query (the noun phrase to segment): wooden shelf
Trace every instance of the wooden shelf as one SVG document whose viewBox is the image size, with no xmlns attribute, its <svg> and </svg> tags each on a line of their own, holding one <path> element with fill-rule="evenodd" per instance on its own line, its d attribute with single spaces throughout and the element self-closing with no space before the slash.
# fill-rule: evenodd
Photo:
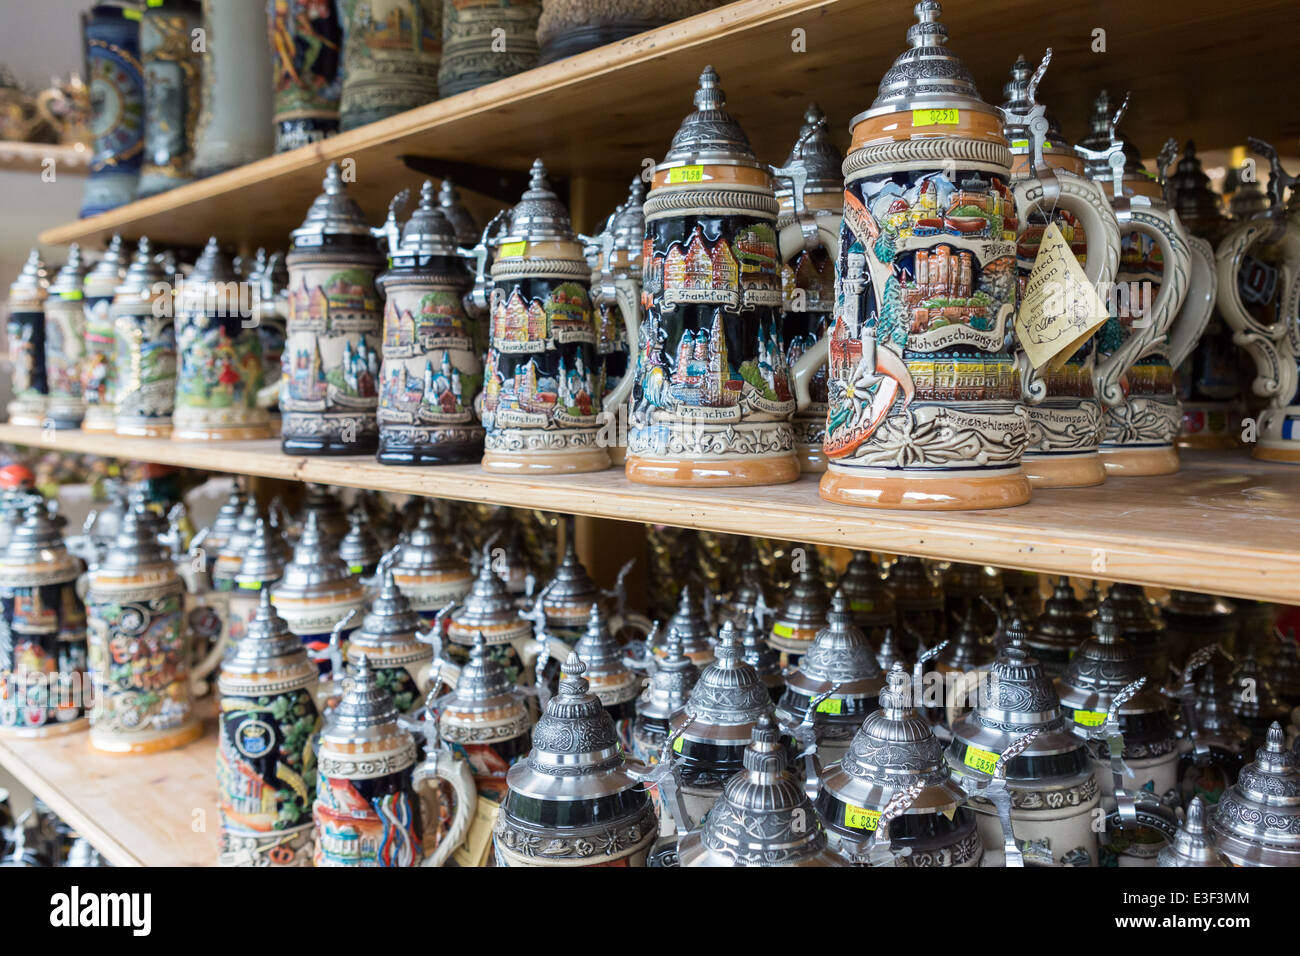
<svg viewBox="0 0 1300 956">
<path fill-rule="evenodd" d="M 1027 506 L 988 512 L 933 514 L 851 508 L 822 501 L 811 476 L 789 485 L 733 489 L 666 489 L 632 484 L 618 468 L 593 474 L 548 478 L 494 475 L 475 465 L 423 468 L 382 466 L 369 457 L 311 458 L 282 455 L 277 441 L 187 443 L 0 425 L 0 442 L 224 472 L 298 480 L 617 519 L 874 550 L 1291 603 L 1300 603 L 1300 502 L 1295 493 L 1300 474 L 1294 466 L 1253 461 L 1244 453 L 1185 453 L 1183 471 L 1169 477 L 1114 479 L 1097 488 L 1039 491 Z"/>
<path fill-rule="evenodd" d="M 115 866 L 213 866 L 217 859 L 220 824 L 217 806 L 215 756 L 217 738 L 214 706 L 210 697 L 198 704 L 205 717 L 204 735 L 189 745 L 162 753 L 136 756 L 111 756 L 91 750 L 85 730 L 51 738 L 23 739 L 0 738 L 0 762 L 15 778 L 49 806 Z"/>
<path fill-rule="evenodd" d="M 55 175 L 61 173 L 81 176 L 87 173 L 91 152 L 83 147 L 9 141 L 0 141 L 0 170 L 44 172 L 47 160 L 53 159 Z"/>
<path fill-rule="evenodd" d="M 779 164 L 790 148 L 807 101 L 818 99 L 843 145 L 849 118 L 869 106 L 881 77 L 904 47 L 913 0 L 739 0 L 712 11 L 419 108 L 84 220 L 47 230 L 39 236 L 42 244 L 99 243 L 118 230 L 130 239 L 146 234 L 160 244 L 198 245 L 211 234 L 240 247 L 283 245 L 316 194 L 327 162 L 354 159 L 357 180 L 349 190 L 377 225 L 393 193 L 424 178 L 407 167 L 404 156 L 519 171 L 540 154 L 555 173 L 575 179 L 570 199 L 577 227 L 589 228 L 622 198 L 627 180 L 664 153 L 681 118 L 690 108 L 696 75 L 707 63 L 719 70 L 731 109 L 743 124 L 758 155 Z M 1241 145 L 1249 134 L 1283 144 L 1300 133 L 1300 115 L 1276 105 L 1300 100 L 1300 74 L 1292 69 L 1294 37 L 1300 33 L 1300 4 L 1279 0 L 1185 0 L 1176 7 L 1108 0 L 1085 3 L 1045 3 L 1040 0 L 949 0 L 942 19 L 986 98 L 996 103 L 1016 55 L 1038 58 L 1049 44 L 1056 52 L 1040 96 L 1075 140 L 1085 133 L 1092 100 L 1099 89 L 1134 92 L 1126 129 L 1144 152 L 1153 156 L 1167 137 L 1194 138 L 1203 149 Z M 1105 52 L 1093 52 L 1095 30 L 1104 30 Z"/>
</svg>

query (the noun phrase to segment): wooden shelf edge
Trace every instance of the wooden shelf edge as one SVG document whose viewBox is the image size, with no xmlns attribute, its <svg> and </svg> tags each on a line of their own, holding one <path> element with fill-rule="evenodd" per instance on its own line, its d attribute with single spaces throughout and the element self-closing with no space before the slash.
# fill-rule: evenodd
<svg viewBox="0 0 1300 956">
<path fill-rule="evenodd" d="M 91 155 L 88 149 L 65 145 L 7 141 L 0 141 L 0 170 L 43 172 L 47 160 L 54 160 L 54 174 L 65 173 L 81 176 L 85 175 L 88 169 Z"/>
</svg>

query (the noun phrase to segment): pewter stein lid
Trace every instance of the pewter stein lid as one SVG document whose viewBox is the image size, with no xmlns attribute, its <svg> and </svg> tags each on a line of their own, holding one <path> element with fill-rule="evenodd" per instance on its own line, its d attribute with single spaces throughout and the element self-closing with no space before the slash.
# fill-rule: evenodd
<svg viewBox="0 0 1300 956">
<path fill-rule="evenodd" d="M 887 676 L 887 686 L 879 694 L 879 708 L 866 716 L 841 760 L 824 774 L 824 788 L 844 802 L 868 809 L 882 809 L 895 794 L 920 782 L 925 786 L 912 803 L 908 812 L 949 812 L 964 802 L 965 794 L 952 779 L 942 744 L 934 734 L 930 722 L 914 707 L 912 678 L 901 664 L 895 664 Z"/>
<path fill-rule="evenodd" d="M 736 727 L 751 727 L 761 716 L 773 714 L 773 706 L 766 686 L 755 669 L 741 659 L 739 642 L 732 624 L 728 622 L 722 626 L 714 651 L 715 659 L 704 668 L 691 692 L 684 710 L 685 715 L 694 719 L 690 735 L 711 736 L 709 729 L 722 729 L 728 739 L 734 739 Z"/>
<path fill-rule="evenodd" d="M 51 572 L 58 571 L 67 573 L 59 580 L 72 579 L 84 565 L 67 551 L 57 524 L 50 515 L 44 501 L 33 501 L 26 509 L 22 519 L 12 530 L 8 541 L 0 555 L 0 586 L 21 586 L 30 584 L 34 565 L 45 565 Z M 46 576 L 43 570 L 39 576 Z"/>
<path fill-rule="evenodd" d="M 120 234 L 114 234 L 100 259 L 86 273 L 83 284 L 88 286 L 102 283 L 114 288 L 121 280 L 126 270 L 126 260 L 123 241 Z"/>
<path fill-rule="evenodd" d="M 532 747 L 527 757 L 508 770 L 507 783 L 512 794 L 547 801 L 592 801 L 622 793 L 640 787 L 628 772 L 626 760 L 613 719 L 595 694 L 591 693 L 585 676 L 586 666 L 574 652 L 564 662 L 558 692 L 547 704 L 545 711 L 533 728 Z"/>
<path fill-rule="evenodd" d="M 115 288 L 115 296 L 133 296 L 145 299 L 152 294 L 155 285 L 169 278 L 160 264 L 156 261 L 148 237 L 142 237 L 137 244 L 137 250 L 125 272 L 120 285 Z"/>
<path fill-rule="evenodd" d="M 580 607 L 585 611 L 592 603 L 600 598 L 599 590 L 577 555 L 573 540 L 573 535 L 569 535 L 562 557 L 551 580 L 545 587 L 545 606 L 550 607 L 569 609 Z"/>
<path fill-rule="evenodd" d="M 809 647 L 787 679 L 787 687 L 811 698 L 836 684 L 842 685 L 835 693 L 837 697 L 855 695 L 875 696 L 883 685 L 883 678 L 875 651 L 864 633 L 853 625 L 846 598 L 838 588 L 832 597 L 826 625 L 820 629 Z"/>
<path fill-rule="evenodd" d="M 1107 90 L 1102 90 L 1095 99 L 1089 121 L 1090 129 L 1088 134 L 1078 142 L 1078 146 L 1095 154 L 1101 154 L 1111 146 L 1112 105 Z M 1125 159 L 1124 176 L 1135 175 L 1150 178 L 1141 162 L 1141 152 L 1122 131 L 1117 129 L 1115 134 L 1121 143 Z M 1085 154 L 1085 172 L 1088 178 L 1105 183 L 1113 180 L 1113 172 L 1104 158 L 1092 158 Z"/>
<path fill-rule="evenodd" d="M 1177 211 L 1181 220 L 1195 229 L 1211 228 L 1225 222 L 1222 197 L 1212 188 L 1209 177 L 1204 172 L 1200 158 L 1196 154 L 1194 142 L 1189 139 L 1184 146 L 1183 156 L 1166 183 L 1173 208 Z"/>
<path fill-rule="evenodd" d="M 362 568 L 374 565 L 379 561 L 383 554 L 381 546 L 375 534 L 371 529 L 370 517 L 359 501 L 348 514 L 349 530 L 339 542 L 338 552 L 340 557 L 353 573 L 360 573 Z"/>
<path fill-rule="evenodd" d="M 638 717 L 667 721 L 684 709 L 689 694 L 698 679 L 699 672 L 696 666 L 683 652 L 679 636 L 671 630 L 664 645 L 665 651 L 651 675 L 648 683 L 638 699 L 636 709 Z"/>
<path fill-rule="evenodd" d="M 1178 828 L 1173 841 L 1159 851 L 1156 865 L 1160 867 L 1230 867 L 1234 865 L 1230 859 L 1218 849 L 1207 824 L 1208 813 L 1203 799 L 1199 795 L 1193 797 L 1187 808 L 1185 818 Z"/>
<path fill-rule="evenodd" d="M 196 260 L 190 273 L 186 278 L 187 284 L 235 282 L 238 278 L 231 256 L 223 251 L 216 237 L 212 235 Z"/>
<path fill-rule="evenodd" d="M 634 269 L 639 268 L 645 233 L 645 217 L 644 213 L 645 185 L 640 175 L 631 178 L 627 199 L 619 206 L 610 223 L 609 230 L 614 239 L 613 252 L 626 254 L 630 266 Z"/>
<path fill-rule="evenodd" d="M 341 501 L 326 485 L 309 482 L 299 509 L 298 518 L 300 525 L 305 524 L 308 517 L 313 511 L 317 514 L 320 530 L 336 540 L 342 538 L 348 531 L 349 523 Z"/>
<path fill-rule="evenodd" d="M 233 579 L 237 587 L 268 585 L 280 579 L 291 556 L 291 549 L 278 530 L 263 518 L 258 517 L 252 533 L 247 539 L 241 564 Z"/>
<path fill-rule="evenodd" d="M 892 597 L 887 592 L 880 568 L 867 550 L 854 550 L 851 558 L 837 584 L 848 602 L 848 608 L 858 626 L 865 627 L 890 623 L 893 619 Z"/>
<path fill-rule="evenodd" d="M 788 770 L 788 757 L 775 722 L 768 715 L 758 718 L 743 754 L 743 770 L 726 781 L 722 794 L 706 815 L 700 830 L 684 835 L 678 843 L 681 866 L 849 866 L 848 861 L 828 849 L 826 837 L 800 778 Z"/>
<path fill-rule="evenodd" d="M 820 563 L 815 552 L 810 551 L 806 562 L 792 583 L 785 599 L 775 617 L 776 624 L 802 629 L 820 629 L 825 625 L 829 608 L 827 590 L 821 578 Z"/>
<path fill-rule="evenodd" d="M 1263 723 L 1277 720 L 1288 721 L 1290 710 L 1277 694 L 1271 682 L 1264 672 L 1258 659 L 1248 654 L 1239 660 L 1231 676 L 1230 706 L 1234 714 L 1257 734 Z"/>
<path fill-rule="evenodd" d="M 1239 753 L 1243 752 L 1249 744 L 1250 731 L 1237 717 L 1231 706 L 1231 687 L 1227 685 L 1216 667 L 1212 664 L 1205 668 L 1195 688 L 1194 712 L 1201 736 L 1211 738 L 1227 749 Z"/>
<path fill-rule="evenodd" d="M 808 173 L 803 194 L 841 193 L 844 187 L 842 169 L 844 156 L 832 141 L 824 113 L 817 103 L 810 103 L 804 114 L 804 120 L 791 151 L 782 168 L 788 170 L 802 168 Z M 778 187 L 775 192 L 778 198 L 792 196 L 793 188 L 789 180 L 783 177 L 778 179 Z"/>
<path fill-rule="evenodd" d="M 358 203 L 347 195 L 339 165 L 332 162 L 327 168 L 323 183 L 323 192 L 314 199 L 301 226 L 290 233 L 294 246 L 319 246 L 324 236 L 351 235 L 371 238 L 372 232 Z"/>
<path fill-rule="evenodd" d="M 1032 650 L 1041 646 L 1063 653 L 1067 653 L 1092 634 L 1092 620 L 1085 604 L 1076 597 L 1068 578 L 1063 575 L 1058 578 L 1052 594 L 1044 603 L 1044 610 L 1035 621 L 1028 634 L 1027 646 Z"/>
<path fill-rule="evenodd" d="M 931 607 L 937 609 L 942 607 L 944 590 L 921 558 L 909 555 L 900 555 L 888 568 L 885 575 L 886 585 L 897 603 L 901 600 L 911 607 Z"/>
<path fill-rule="evenodd" d="M 1020 603 L 1015 600 L 1010 595 L 1006 595 L 1004 603 L 1005 607 L 1003 612 L 1000 616 L 1000 625 L 994 636 L 994 647 L 995 653 L 1011 643 L 1020 643 L 1034 653 L 1034 649 L 1028 641 L 1029 633 L 1029 627 L 1022 613 Z"/>
<path fill-rule="evenodd" d="M 456 242 L 460 247 L 471 248 L 479 240 L 479 229 L 472 215 L 462 203 L 459 191 L 455 186 L 451 178 L 444 178 L 440 184 L 438 199 L 440 209 L 453 228 Z"/>
<path fill-rule="evenodd" d="M 415 645 L 425 651 L 429 650 L 427 646 L 417 642 L 415 636 L 423 622 L 418 613 L 412 610 L 409 601 L 400 591 L 391 569 L 385 568 L 381 575 L 379 589 L 373 598 L 359 628 L 349 636 L 349 644 L 378 648 Z"/>
<path fill-rule="evenodd" d="M 1036 102 L 1030 99 L 1029 90 L 1030 82 L 1035 70 L 1021 53 L 1017 58 L 1010 72 L 1010 78 L 1002 89 L 1005 101 L 1000 107 L 1006 116 L 1022 117 L 1027 115 Z M 1066 139 L 1054 115 L 1049 110 L 1044 113 L 1048 123 L 1044 151 L 1073 153 L 1073 149 Z M 1016 123 L 1006 125 L 1005 132 L 1014 154 L 1032 154 L 1032 137 L 1027 126 Z"/>
<path fill-rule="evenodd" d="M 330 539 L 322 532 L 316 512 L 309 512 L 299 540 L 294 547 L 292 560 L 286 565 L 281 579 L 274 589 L 274 599 L 279 600 L 285 598 L 299 600 L 349 589 L 353 586 L 354 578 L 340 558 Z"/>
<path fill-rule="evenodd" d="M 210 550 L 220 550 L 236 530 L 247 499 L 243 489 L 236 487 L 227 499 L 220 507 L 210 527 L 206 540 L 206 544 Z"/>
<path fill-rule="evenodd" d="M 1220 849 L 1238 866 L 1300 866 L 1300 771 L 1297 767 L 1295 754 L 1285 748 L 1282 724 L 1275 722 L 1269 727 L 1264 745 L 1259 748 L 1253 761 L 1241 770 L 1234 785 L 1220 797 L 1211 817 L 1211 831 Z"/>
<path fill-rule="evenodd" d="M 226 686 L 230 677 L 246 677 L 276 672 L 293 671 L 305 681 L 315 681 L 318 672 L 316 665 L 308 656 L 306 647 L 300 638 L 289 630 L 288 625 L 271 604 L 269 587 L 260 588 L 258 606 L 253 617 L 247 624 L 245 634 L 235 646 L 232 655 L 223 662 L 219 679 L 223 694 L 235 690 Z M 261 692 L 270 689 L 263 684 Z"/>
<path fill-rule="evenodd" d="M 989 663 L 996 655 L 993 646 L 985 640 L 985 636 L 977 621 L 976 608 L 972 605 L 958 626 L 939 659 L 948 667 L 961 672 L 973 671 Z"/>
<path fill-rule="evenodd" d="M 896 664 L 904 667 L 908 666 L 908 662 L 895 637 L 895 629 L 891 627 L 886 629 L 877 653 L 877 659 L 883 673 L 888 673 Z"/>
<path fill-rule="evenodd" d="M 756 159 L 746 134 L 734 117 L 725 109 L 726 99 L 718 74 L 711 66 L 706 66 L 700 75 L 693 99 L 696 109 L 685 117 L 673 137 L 670 148 L 664 160 L 656 168 L 657 172 L 684 165 L 716 165 L 745 166 L 767 170 L 766 166 Z"/>
<path fill-rule="evenodd" d="M 750 613 L 746 622 L 742 638 L 742 660 L 754 668 L 769 689 L 778 691 L 786 687 L 786 679 L 779 652 L 767 642 L 764 630 L 757 614 Z M 674 636 L 670 632 L 670 640 Z"/>
<path fill-rule="evenodd" d="M 10 296 L 29 300 L 43 300 L 48 292 L 49 275 L 38 248 L 32 248 L 21 270 L 10 286 Z"/>
<path fill-rule="evenodd" d="M 669 634 L 676 634 L 680 641 L 685 654 L 693 659 L 709 656 L 713 654 L 713 644 L 711 631 L 704 609 L 699 590 L 685 583 L 679 593 L 677 610 L 668 623 L 666 630 Z"/>
<path fill-rule="evenodd" d="M 97 570 L 120 572 L 173 567 L 172 559 L 169 549 L 158 536 L 158 527 L 153 517 L 142 504 L 135 503 L 124 513 L 120 526 L 112 544 L 108 548 Z"/>
<path fill-rule="evenodd" d="M 79 244 L 73 243 L 69 245 L 67 261 L 59 270 L 48 287 L 48 291 L 51 296 L 59 296 L 63 294 L 70 294 L 77 298 L 82 291 L 86 272 L 86 265 L 83 259 Z"/>
<path fill-rule="evenodd" d="M 390 268 L 415 268 L 425 265 L 431 257 L 452 257 L 458 255 L 454 227 L 436 203 L 432 181 L 426 179 L 422 185 L 417 206 L 402 229 L 398 246 L 390 252 L 392 264 Z"/>
<path fill-rule="evenodd" d="M 406 738 L 410 743 L 410 760 L 414 763 L 415 741 L 398 723 L 399 713 L 391 696 L 379 685 L 377 673 L 371 666 L 368 657 L 363 655 L 350 664 L 350 676 L 339 704 L 329 715 L 320 736 L 321 745 L 348 746 L 366 744 L 393 738 Z"/>
<path fill-rule="evenodd" d="M 478 633 L 474 640 L 467 663 L 463 665 L 458 676 L 455 690 L 439 707 L 439 732 L 445 741 L 462 744 L 499 743 L 516 738 L 527 732 L 533 722 L 525 691 L 511 684 L 503 666 L 488 653 L 488 647 L 482 635 Z"/>
<path fill-rule="evenodd" d="M 220 577 L 233 577 L 233 573 L 241 567 L 244 554 L 255 531 L 259 517 L 259 506 L 256 498 L 250 497 L 244 503 L 233 530 L 220 547 L 217 556 L 221 571 Z"/>
<path fill-rule="evenodd" d="M 530 172 L 530 185 L 508 215 L 508 235 L 496 241 L 501 245 L 518 242 L 573 242 L 575 238 L 568 209 L 551 188 L 543 161 L 539 158 L 533 162 Z"/>
<path fill-rule="evenodd" d="M 938 0 L 922 0 L 913 7 L 918 22 L 908 28 L 907 37 L 910 47 L 898 56 L 881 80 L 877 95 L 870 109 L 854 118 L 850 124 L 851 128 L 866 118 L 918 109 L 963 109 L 986 113 L 997 113 L 994 108 L 982 100 L 972 77 L 964 62 L 945 46 L 949 38 L 946 29 L 939 21 L 942 9 Z"/>
<path fill-rule="evenodd" d="M 495 572 L 489 555 L 485 554 L 480 564 L 479 571 L 460 606 L 453 611 L 451 617 L 458 628 L 472 630 L 478 628 L 499 628 L 522 620 L 514 598 L 507 585 Z"/>
<path fill-rule="evenodd" d="M 586 667 L 584 672 L 590 688 L 606 707 L 611 707 L 634 699 L 640 694 L 642 678 L 623 665 L 621 649 L 609 631 L 604 611 L 598 602 L 592 604 L 586 631 L 574 646 L 574 651 Z"/>
<path fill-rule="evenodd" d="M 466 563 L 456 552 L 438 525 L 431 503 L 427 498 L 416 524 L 398 544 L 392 566 L 394 570 L 405 576 L 416 576 L 457 571 L 469 571 Z"/>
</svg>

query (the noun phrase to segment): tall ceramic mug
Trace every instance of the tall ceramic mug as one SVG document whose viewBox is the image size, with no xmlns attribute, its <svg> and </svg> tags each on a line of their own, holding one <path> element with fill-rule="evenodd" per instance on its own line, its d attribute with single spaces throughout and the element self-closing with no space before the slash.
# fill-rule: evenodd
<svg viewBox="0 0 1300 956">
<path fill-rule="evenodd" d="M 271 155 L 275 136 L 272 119 L 271 62 L 266 4 L 260 0 L 203 0 L 204 27 L 207 35 L 202 63 L 201 102 L 193 165 L 196 177 L 209 176 Z"/>
<path fill-rule="evenodd" d="M 1082 157 L 1070 146 L 1043 107 L 1037 104 L 1034 93 L 1051 57 L 1050 48 L 1032 79 L 1023 56 L 1017 62 L 1005 92 L 1006 133 L 1012 150 L 1012 178 L 1018 215 L 1017 266 L 1022 281 L 1032 271 L 1039 241 L 1049 222 L 1056 224 L 1083 266 L 1088 280 L 1095 288 L 1108 288 L 1118 267 L 1120 248 L 1119 226 L 1103 189 L 1085 177 Z M 1034 371 L 1023 348 L 1016 353 L 1023 381 L 1027 379 L 1029 441 L 1023 456 L 1023 469 L 1033 487 L 1077 487 L 1101 484 L 1107 475 L 1098 450 L 1102 437 L 1103 412 L 1094 390 L 1095 344 L 1090 340 L 1082 344 L 1059 368 Z"/>
<path fill-rule="evenodd" d="M 1272 205 L 1267 213 L 1241 223 L 1228 234 L 1217 251 L 1218 308 L 1234 331 L 1234 342 L 1246 349 L 1255 363 L 1256 375 L 1251 387 L 1256 395 L 1268 399 L 1268 405 L 1259 415 L 1257 440 L 1252 447 L 1253 458 L 1300 463 L 1300 208 L 1293 196 L 1289 210 L 1282 205 L 1285 186 L 1295 187 L 1297 179 L 1283 172 L 1274 149 L 1263 141 L 1251 139 L 1252 148 L 1270 159 L 1273 169 L 1269 189 Z M 1242 281 L 1254 292 L 1277 282 L 1279 274 L 1282 282 L 1275 320 L 1268 322 L 1242 296 Z M 1267 244 L 1279 267 L 1252 258 L 1252 250 Z M 1249 260 L 1248 277 L 1241 275 Z"/>
<path fill-rule="evenodd" d="M 74 243 L 69 246 L 68 260 L 51 282 L 45 306 L 45 358 L 48 392 L 44 422 L 44 428 L 67 429 L 80 427 L 85 411 L 82 389 L 81 368 L 84 360 L 85 324 L 83 281 L 86 273 L 79 246 Z"/>
<path fill-rule="evenodd" d="M 1016 308 L 1016 213 L 1010 184 L 1012 159 L 998 110 L 981 99 L 964 64 L 946 48 L 939 3 L 925 0 L 914 7 L 919 21 L 907 31 L 911 45 L 884 76 L 874 105 L 851 121 L 852 144 L 844 165 L 846 187 L 837 272 L 836 315 L 829 339 L 829 409 L 825 447 L 829 466 L 819 489 L 826 500 L 865 506 L 935 510 L 967 510 L 1017 505 L 1028 501 L 1031 487 L 1020 466 L 1028 438 L 1019 379 L 1009 341 Z"/>
<path fill-rule="evenodd" d="M 799 473 L 790 418 L 796 407 L 793 382 L 781 343 L 781 262 L 817 241 L 833 249 L 835 228 L 827 222 L 794 221 L 777 235 L 778 206 L 771 169 L 756 159 L 742 129 L 727 111 L 718 75 L 709 66 L 702 72 L 694 99 L 697 109 L 682 121 L 665 160 L 657 166 L 644 207 L 646 228 L 640 300 L 647 312 L 640 336 L 625 470 L 630 480 L 646 484 L 737 486 L 793 481 Z"/>
<path fill-rule="evenodd" d="M 32 248 L 22 270 L 9 288 L 7 326 L 8 354 L 11 370 L 13 399 L 6 405 L 9 424 L 42 427 L 49 393 L 46 366 L 46 336 L 45 307 L 48 295 L 49 276 L 38 249 Z"/>
<path fill-rule="evenodd" d="M 168 437 L 171 431 L 175 397 L 177 358 L 172 304 L 169 300 L 173 292 L 161 267 L 154 258 L 148 238 L 141 238 L 136 254 L 116 291 L 111 309 L 116 359 L 115 429 L 118 435 L 145 437 Z"/>
<path fill-rule="evenodd" d="M 81 364 L 82 396 L 86 406 L 81 427 L 85 432 L 114 432 L 116 365 L 116 351 L 111 307 L 116 288 L 121 284 L 125 271 L 125 256 L 121 237 L 115 234 L 102 258 L 88 271 L 83 284 L 84 331 L 85 337 L 83 360 Z"/>
</svg>

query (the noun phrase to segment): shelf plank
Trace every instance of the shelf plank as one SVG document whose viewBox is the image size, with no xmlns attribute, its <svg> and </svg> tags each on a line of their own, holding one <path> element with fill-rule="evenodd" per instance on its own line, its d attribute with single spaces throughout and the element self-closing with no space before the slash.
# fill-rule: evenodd
<svg viewBox="0 0 1300 956">
<path fill-rule="evenodd" d="M 91 152 L 83 147 L 11 141 L 0 141 L 0 170 L 44 172 L 47 160 L 54 160 L 53 170 L 56 176 L 60 173 L 82 176 L 87 173 Z"/>
<path fill-rule="evenodd" d="M 671 489 L 632 484 L 618 468 L 591 474 L 542 478 L 491 474 L 474 465 L 427 468 L 382 466 L 369 457 L 316 458 L 282 455 L 277 441 L 188 443 L 0 425 L 0 442 L 209 470 L 339 485 L 747 535 L 780 537 L 818 544 L 898 553 L 1289 603 L 1300 603 L 1300 501 L 1295 494 L 1300 472 L 1293 466 L 1254 461 L 1245 453 L 1185 452 L 1183 471 L 1170 477 L 1113 479 L 1096 488 L 1041 490 L 1028 505 L 997 511 L 935 514 L 854 508 L 822 501 L 813 476 L 788 485 L 731 489 Z"/>
<path fill-rule="evenodd" d="M 0 764 L 93 845 L 114 866 L 213 866 L 217 858 L 220 825 L 217 804 L 215 756 L 217 735 L 214 707 L 210 698 L 198 704 L 205 717 L 204 735 L 187 745 L 164 753 L 134 756 L 114 756 L 91 750 L 85 730 L 51 738 L 27 739 L 0 738 Z"/>
<path fill-rule="evenodd" d="M 41 243 L 101 242 L 118 230 L 130 239 L 146 234 L 161 244 L 197 245 L 211 234 L 240 247 L 283 245 L 317 192 L 327 162 L 353 159 L 357 178 L 349 190 L 377 225 L 391 196 L 422 179 L 404 164 L 404 155 L 522 171 L 540 154 L 555 173 L 613 185 L 609 205 L 622 196 L 618 188 L 663 153 L 690 103 L 697 73 L 708 63 L 719 70 L 730 106 L 749 135 L 757 154 L 778 164 L 788 152 L 809 99 L 819 100 L 843 146 L 849 119 L 869 106 L 881 77 L 906 44 L 905 32 L 913 21 L 912 0 L 739 0 L 722 7 L 153 197 L 42 233 Z M 1300 99 L 1300 74 L 1291 68 L 1294 37 L 1300 33 L 1300 5 L 1288 0 L 1182 0 L 1174 14 L 1164 5 L 1111 0 L 1046 4 L 1032 0 L 964 0 L 946 5 L 942 19 L 986 98 L 994 103 L 1018 53 L 1036 59 L 1051 44 L 1055 57 L 1040 94 L 1074 140 L 1085 134 L 1092 100 L 1100 88 L 1134 93 L 1125 127 L 1145 154 L 1154 155 L 1166 137 L 1194 138 L 1202 149 L 1239 145 L 1251 134 L 1283 144 L 1300 134 L 1300 115 L 1275 105 Z M 574 225 L 588 229 L 609 210 L 589 203 Z"/>
</svg>

